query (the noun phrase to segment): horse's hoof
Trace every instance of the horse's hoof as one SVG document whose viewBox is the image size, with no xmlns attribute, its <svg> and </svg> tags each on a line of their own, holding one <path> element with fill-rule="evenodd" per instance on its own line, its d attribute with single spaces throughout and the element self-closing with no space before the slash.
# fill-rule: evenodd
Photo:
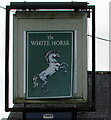
<svg viewBox="0 0 111 120">
<path fill-rule="evenodd" d="M 39 86 L 39 84 L 38 83 L 34 83 L 34 88 Z"/>
<path fill-rule="evenodd" d="M 44 93 L 47 94 L 48 93 L 48 89 L 44 90 Z"/>
</svg>

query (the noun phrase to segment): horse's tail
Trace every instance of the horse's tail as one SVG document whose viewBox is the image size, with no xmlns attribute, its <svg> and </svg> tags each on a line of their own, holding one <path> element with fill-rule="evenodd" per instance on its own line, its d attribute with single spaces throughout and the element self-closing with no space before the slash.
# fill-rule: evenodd
<svg viewBox="0 0 111 120">
<path fill-rule="evenodd" d="M 34 88 L 40 85 L 38 83 L 37 80 L 39 75 L 37 74 L 38 75 L 34 75 L 33 78 L 33 88 Z"/>
</svg>

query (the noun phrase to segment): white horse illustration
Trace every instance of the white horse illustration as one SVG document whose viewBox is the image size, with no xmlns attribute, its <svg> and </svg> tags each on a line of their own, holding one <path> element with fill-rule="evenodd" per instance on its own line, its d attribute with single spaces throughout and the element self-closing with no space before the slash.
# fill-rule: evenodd
<svg viewBox="0 0 111 120">
<path fill-rule="evenodd" d="M 38 77 L 43 83 L 42 88 L 45 94 L 46 92 L 47 94 L 48 90 L 46 86 L 48 81 L 48 77 L 51 76 L 57 72 L 58 70 L 63 69 L 64 69 L 64 73 L 68 72 L 67 71 L 68 64 L 64 62 L 63 62 L 60 64 L 57 60 L 57 58 L 60 58 L 60 56 L 55 50 L 53 51 L 48 51 L 50 52 L 46 53 L 45 58 L 49 66 L 48 67 L 48 68 L 44 70 L 40 73 L 36 75 L 34 75 L 33 80 L 34 87 L 33 85 L 34 88 L 38 86 L 39 86 L 38 81 L 37 83 Z"/>
</svg>

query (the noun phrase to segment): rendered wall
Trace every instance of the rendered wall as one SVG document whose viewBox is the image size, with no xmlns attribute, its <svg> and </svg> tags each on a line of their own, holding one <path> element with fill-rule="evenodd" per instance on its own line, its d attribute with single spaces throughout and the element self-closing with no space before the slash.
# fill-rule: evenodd
<svg viewBox="0 0 111 120">
<path fill-rule="evenodd" d="M 111 0 L 109 3 L 109 40 L 111 40 Z M 111 72 L 111 42 L 109 42 L 109 69 Z"/>
</svg>

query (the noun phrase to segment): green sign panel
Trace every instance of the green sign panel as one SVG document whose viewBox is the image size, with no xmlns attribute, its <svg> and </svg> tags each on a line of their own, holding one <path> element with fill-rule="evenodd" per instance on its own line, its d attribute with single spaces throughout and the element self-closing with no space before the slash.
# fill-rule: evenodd
<svg viewBox="0 0 111 120">
<path fill-rule="evenodd" d="M 74 63 L 74 31 L 27 31 L 26 34 L 26 98 L 29 99 L 40 99 L 59 98 L 68 98 L 72 97 L 72 93 L 74 91 L 72 90 L 73 82 L 74 74 L 73 76 L 74 71 L 73 70 L 74 66 L 73 61 Z"/>
</svg>

